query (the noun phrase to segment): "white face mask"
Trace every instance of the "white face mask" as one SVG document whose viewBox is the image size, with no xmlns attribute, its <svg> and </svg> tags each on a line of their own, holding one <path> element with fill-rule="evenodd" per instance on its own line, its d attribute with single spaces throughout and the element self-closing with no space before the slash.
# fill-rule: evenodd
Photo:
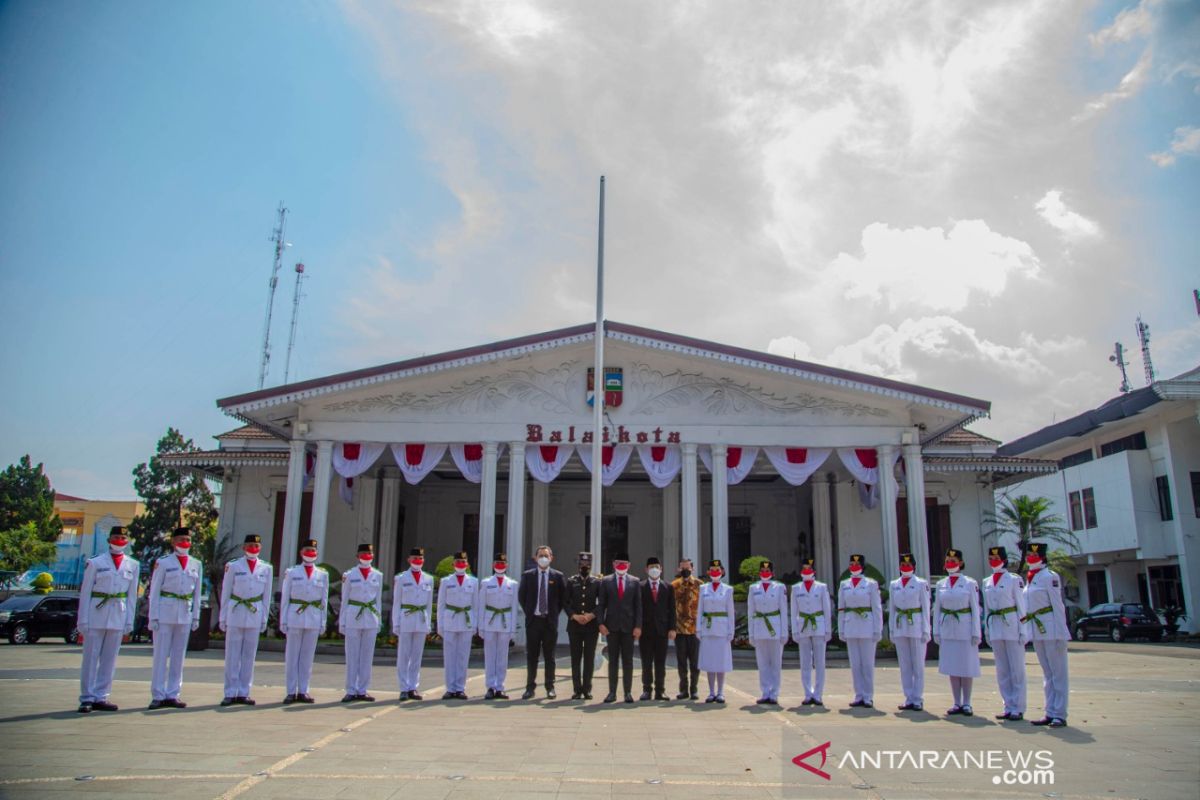
<svg viewBox="0 0 1200 800">
<path fill-rule="evenodd" d="M 497 575 L 504 575 L 506 571 L 506 567 L 502 568 L 494 568 L 494 573 Z"/>
<path fill-rule="evenodd" d="M 454 571 L 456 575 L 464 575 L 466 571 L 466 567 L 454 567 Z"/>
<path fill-rule="evenodd" d="M 185 556 L 189 555 L 189 548 L 175 547 L 174 550 L 175 554 L 179 556 Z"/>
<path fill-rule="evenodd" d="M 661 569 L 656 567 L 652 567 L 647 570 L 648 576 L 653 579 L 658 579 L 661 574 Z"/>
<path fill-rule="evenodd" d="M 961 567 L 955 566 L 957 567 L 947 567 L 946 570 L 949 575 L 957 575 L 960 571 Z"/>
<path fill-rule="evenodd" d="M 110 544 L 109 546 L 111 554 L 124 554 L 125 546 L 118 546 Z"/>
<path fill-rule="evenodd" d="M 1005 569 L 1004 564 L 997 566 L 991 568 L 993 573 L 1002 573 Z"/>
<path fill-rule="evenodd" d="M 372 564 L 373 559 L 359 559 L 358 562 L 359 566 L 363 568 L 370 568 Z"/>
<path fill-rule="evenodd" d="M 546 556 L 541 556 L 536 560 L 539 567 L 544 569 L 548 567 L 550 563 L 550 558 Z"/>
<path fill-rule="evenodd" d="M 302 556 L 302 559 L 305 564 L 311 565 L 316 563 L 317 557 L 315 556 Z"/>
<path fill-rule="evenodd" d="M 260 555 L 257 553 L 249 553 L 247 552 L 243 554 L 248 561 L 256 561 Z"/>
<path fill-rule="evenodd" d="M 1043 568 L 1044 564 L 1043 562 L 1027 562 L 1027 566 L 1030 571 L 1037 571 Z"/>
</svg>

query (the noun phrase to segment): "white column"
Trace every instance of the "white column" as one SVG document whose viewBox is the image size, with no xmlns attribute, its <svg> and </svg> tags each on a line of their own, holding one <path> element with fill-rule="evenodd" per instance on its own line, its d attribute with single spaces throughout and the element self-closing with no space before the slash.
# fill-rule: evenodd
<svg viewBox="0 0 1200 800">
<path fill-rule="evenodd" d="M 837 577 L 832 550 L 832 520 L 828 477 L 824 474 L 815 474 L 810 480 L 812 492 L 813 528 L 815 571 L 822 581 L 831 581 Z"/>
<path fill-rule="evenodd" d="M 280 552 L 271 554 L 278 562 L 280 575 L 288 568 L 296 563 L 297 557 L 304 475 L 306 467 L 306 443 L 302 440 L 291 440 L 290 446 L 289 466 L 286 487 L 285 507 Z"/>
<path fill-rule="evenodd" d="M 692 559 L 695 563 L 696 574 L 704 574 L 704 565 L 699 562 L 700 555 L 699 536 L 699 488 L 697 458 L 697 444 L 685 442 L 682 446 L 682 478 L 681 482 L 682 494 L 681 519 L 682 526 L 681 557 Z"/>
<path fill-rule="evenodd" d="M 506 524 L 507 528 L 506 552 L 515 573 L 524 563 L 523 555 L 524 549 L 524 524 L 526 476 L 525 459 L 525 442 L 509 442 L 508 500 Z"/>
<path fill-rule="evenodd" d="M 390 584 L 394 575 L 400 568 L 403 563 L 403 558 L 398 558 L 397 549 L 399 545 L 397 528 L 400 502 L 400 475 L 390 474 L 386 473 L 380 478 L 379 531 L 379 546 L 376 565 L 385 573 L 385 581 Z"/>
<path fill-rule="evenodd" d="M 905 463 L 908 524 L 911 551 L 916 561 L 916 573 L 920 575 L 932 575 L 928 544 L 923 461 L 920 444 L 910 444 L 903 447 Z"/>
<path fill-rule="evenodd" d="M 549 501 L 550 485 L 538 480 L 534 480 L 532 486 L 531 522 L 530 531 L 532 543 L 528 546 L 523 546 L 519 552 L 510 551 L 509 556 L 516 568 L 523 570 L 526 560 L 532 553 L 532 548 L 544 544 L 548 544 L 549 526 Z M 573 561 L 566 563 L 573 563 L 574 554 L 563 554 Z"/>
<path fill-rule="evenodd" d="M 354 482 L 355 504 L 355 509 L 357 520 L 355 544 L 366 543 L 375 544 L 377 528 L 376 511 L 376 501 L 378 482 L 372 474 L 368 473 L 357 477 Z M 378 558 L 378 550 L 375 557 Z"/>
<path fill-rule="evenodd" d="M 498 444 L 493 441 L 484 443 L 484 456 L 480 495 L 479 528 L 479 538 L 475 564 L 475 574 L 481 575 L 482 565 L 489 563 L 494 552 L 494 545 Z"/>
<path fill-rule="evenodd" d="M 327 554 L 325 553 L 326 531 L 331 490 L 332 465 L 331 461 L 332 449 L 332 441 L 318 441 L 313 483 L 313 499 L 311 523 L 311 537 L 317 541 L 318 553 L 318 560 L 325 560 Z"/>
<path fill-rule="evenodd" d="M 661 556 L 664 567 L 664 575 L 674 575 L 673 570 L 680 558 L 680 520 L 681 510 L 680 499 L 681 495 L 679 482 L 673 481 L 662 490 L 663 515 L 662 520 L 663 531 L 662 550 Z"/>
<path fill-rule="evenodd" d="M 836 505 L 836 512 L 838 539 L 838 552 L 834 554 L 835 560 L 833 571 L 829 579 L 836 582 L 838 576 L 848 567 L 850 554 L 862 551 L 861 542 L 858 542 L 859 534 L 854 525 L 854 520 L 858 510 L 859 502 L 856 489 L 850 481 L 839 480 L 834 483 L 834 497 Z"/>
<path fill-rule="evenodd" d="M 894 480 L 894 461 L 895 447 L 891 445 L 884 445 L 878 448 L 878 459 L 880 480 L 879 485 L 879 492 L 882 522 L 884 564 L 880 571 L 888 581 L 898 577 L 898 527 L 896 507 L 897 495 Z"/>
<path fill-rule="evenodd" d="M 713 444 L 711 448 L 713 469 L 712 480 L 712 542 L 713 558 L 718 559 L 724 564 L 727 576 L 731 581 L 736 578 L 738 565 L 731 565 L 728 560 L 728 477 L 726 460 L 727 456 L 727 444 Z"/>
</svg>

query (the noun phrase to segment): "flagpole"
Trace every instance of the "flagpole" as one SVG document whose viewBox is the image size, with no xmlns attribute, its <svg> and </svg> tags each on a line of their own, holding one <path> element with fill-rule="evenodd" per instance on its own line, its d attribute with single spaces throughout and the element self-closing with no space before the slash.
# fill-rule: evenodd
<svg viewBox="0 0 1200 800">
<path fill-rule="evenodd" d="M 591 548 L 597 573 L 603 574 L 605 570 L 604 556 L 602 552 L 602 473 L 603 469 L 602 440 L 604 405 L 605 396 L 603 311 L 604 223 L 605 177 L 600 177 L 596 306 L 595 349 L 593 376 L 593 424 L 590 529 Z"/>
</svg>

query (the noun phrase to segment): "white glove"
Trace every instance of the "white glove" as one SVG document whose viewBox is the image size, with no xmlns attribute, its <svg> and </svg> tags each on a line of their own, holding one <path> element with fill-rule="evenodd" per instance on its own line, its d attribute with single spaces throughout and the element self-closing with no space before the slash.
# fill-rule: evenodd
<svg viewBox="0 0 1200 800">
<path fill-rule="evenodd" d="M 338 627 L 338 631 L 340 635 L 345 636 L 346 634 L 346 628 L 343 623 L 339 623 Z"/>
<path fill-rule="evenodd" d="M 190 628 L 192 632 L 198 631 L 199 625 L 199 620 L 192 620 Z"/>
<path fill-rule="evenodd" d="M 929 643 L 931 639 L 931 635 L 926 633 L 923 637 L 923 639 L 924 643 L 928 644 Z"/>
<path fill-rule="evenodd" d="M 286 636 L 288 633 L 288 625 L 281 623 L 279 626 L 279 632 Z"/>
<path fill-rule="evenodd" d="M 265 634 L 265 633 L 267 629 L 267 625 L 264 623 L 260 628 L 260 635 Z"/>
<path fill-rule="evenodd" d="M 972 646 L 975 647 L 979 647 L 981 641 L 980 639 L 976 637 L 972 637 L 971 642 Z"/>
<path fill-rule="evenodd" d="M 934 643 L 940 645 L 940 636 L 936 635 L 935 634 L 932 638 L 932 639 Z"/>
<path fill-rule="evenodd" d="M 130 635 L 132 631 L 132 625 L 126 625 L 123 631 L 123 635 Z"/>
<path fill-rule="evenodd" d="M 222 619 L 219 623 L 219 627 L 222 632 L 227 632 L 227 621 Z"/>
<path fill-rule="evenodd" d="M 830 633 L 826 633 L 824 639 L 826 644 L 830 642 L 832 638 L 832 634 Z"/>
<path fill-rule="evenodd" d="M 157 632 L 159 628 L 159 621 L 156 619 L 152 620 L 149 620 L 148 625 L 149 630 L 153 632 Z"/>
</svg>

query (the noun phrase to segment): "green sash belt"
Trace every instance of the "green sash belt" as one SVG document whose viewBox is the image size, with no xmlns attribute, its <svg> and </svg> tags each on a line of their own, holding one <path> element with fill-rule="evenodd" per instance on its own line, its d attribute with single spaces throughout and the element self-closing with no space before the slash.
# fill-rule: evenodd
<svg viewBox="0 0 1200 800">
<path fill-rule="evenodd" d="M 374 616 L 378 618 L 379 615 L 375 608 L 374 603 L 354 600 L 348 600 L 347 603 L 349 606 L 356 607 L 359 609 L 355 617 L 356 620 L 360 618 L 365 611 L 369 611 Z"/>
<path fill-rule="evenodd" d="M 1047 606 L 1029 613 L 1020 621 L 1025 622 L 1033 622 L 1041 634 L 1046 634 L 1046 629 L 1039 617 L 1044 614 L 1053 612 L 1052 606 Z"/>
<path fill-rule="evenodd" d="M 260 593 L 257 597 L 244 598 L 231 593 L 231 599 L 234 603 L 235 608 L 239 605 L 245 606 L 251 614 L 257 614 L 258 609 L 255 603 L 260 602 L 264 599 L 264 594 Z"/>
<path fill-rule="evenodd" d="M 756 619 L 761 619 L 765 624 L 769 633 L 773 638 L 776 634 L 776 631 L 770 621 L 769 617 L 777 617 L 781 615 L 781 611 L 778 609 L 768 612 L 755 612 L 754 617 Z"/>
<path fill-rule="evenodd" d="M 1012 613 L 1016 613 L 1019 609 L 1015 606 L 993 610 L 988 613 L 986 621 L 990 623 L 991 618 L 995 616 L 1001 616 L 1002 622 L 1004 622 L 1007 614 Z"/>
<path fill-rule="evenodd" d="M 400 607 L 406 616 L 415 613 L 419 613 L 424 614 L 426 608 L 424 605 L 414 604 L 404 604 L 402 603 Z"/>
<path fill-rule="evenodd" d="M 192 594 L 179 594 L 160 589 L 160 596 L 180 600 L 186 602 L 190 602 L 192 598 Z"/>
<path fill-rule="evenodd" d="M 797 616 L 802 619 L 804 622 L 800 632 L 802 633 L 809 628 L 810 624 L 815 631 L 818 627 L 817 622 L 817 618 L 823 616 L 823 610 L 818 610 L 810 614 L 800 611 L 796 611 Z"/>
<path fill-rule="evenodd" d="M 849 613 L 855 613 L 864 619 L 868 619 L 872 610 L 870 606 L 865 606 L 861 607 L 845 607 L 840 610 Z"/>
<path fill-rule="evenodd" d="M 908 625 L 914 625 L 914 617 L 922 613 L 922 609 L 918 606 L 913 608 L 895 608 L 894 610 L 897 615 L 903 616 Z"/>
<path fill-rule="evenodd" d="M 320 609 L 323 603 L 319 600 L 302 600 L 294 598 L 289 598 L 289 604 L 299 606 L 298 611 L 302 613 L 309 608 L 313 608 Z"/>
<path fill-rule="evenodd" d="M 706 611 L 701 613 L 705 619 L 707 629 L 711 629 L 712 625 L 712 619 L 715 617 L 722 618 L 726 618 L 729 616 L 727 611 Z"/>
<path fill-rule="evenodd" d="M 110 599 L 113 600 L 122 599 L 127 597 L 127 593 L 113 593 L 113 594 L 98 592 L 92 592 L 91 595 L 93 599 L 97 597 L 101 598 L 100 602 L 96 605 L 96 609 L 102 608 Z"/>
<path fill-rule="evenodd" d="M 970 613 L 971 609 L 968 607 L 963 607 L 965 608 L 953 609 L 941 608 L 942 620 L 944 622 L 946 616 L 953 616 L 958 622 L 962 616 Z"/>
<path fill-rule="evenodd" d="M 466 623 L 470 628 L 471 624 L 471 616 L 470 618 L 471 607 L 467 606 L 454 606 L 447 603 L 446 606 L 447 610 L 451 611 L 456 614 L 460 613 L 465 615 Z"/>
<path fill-rule="evenodd" d="M 494 621 L 497 616 L 501 616 L 502 624 L 507 627 L 507 615 L 511 610 L 511 606 L 503 608 L 497 608 L 489 605 L 485 605 L 485 610 L 491 612 L 491 616 L 489 619 L 489 624 Z"/>
</svg>

